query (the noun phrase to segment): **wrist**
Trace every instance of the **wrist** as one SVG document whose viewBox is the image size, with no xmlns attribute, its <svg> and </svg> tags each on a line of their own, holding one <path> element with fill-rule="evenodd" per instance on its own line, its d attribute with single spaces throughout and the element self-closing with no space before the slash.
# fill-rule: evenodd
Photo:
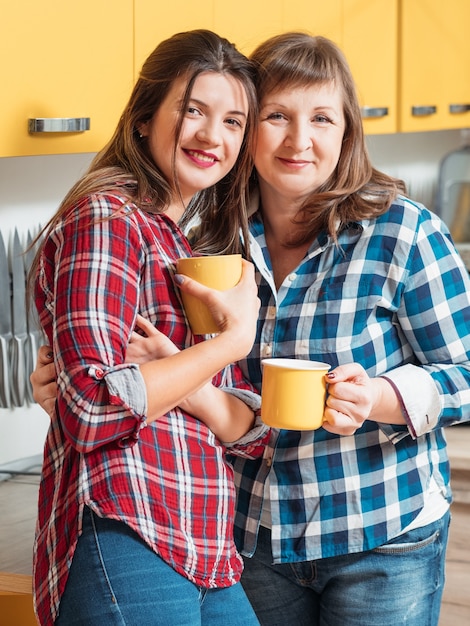
<svg viewBox="0 0 470 626">
<path fill-rule="evenodd" d="M 399 425 L 406 424 L 404 409 L 402 405 L 401 397 L 398 391 L 389 379 L 384 376 L 380 376 L 373 379 L 376 392 L 369 419 L 382 423 Z"/>
</svg>

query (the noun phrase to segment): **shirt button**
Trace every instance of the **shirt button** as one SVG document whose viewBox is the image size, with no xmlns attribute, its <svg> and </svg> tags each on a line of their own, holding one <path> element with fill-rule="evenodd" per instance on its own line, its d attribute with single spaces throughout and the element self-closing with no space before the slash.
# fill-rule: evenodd
<svg viewBox="0 0 470 626">
<path fill-rule="evenodd" d="M 264 355 L 266 356 L 270 356 L 272 353 L 272 346 L 270 345 L 266 345 L 264 349 Z"/>
<path fill-rule="evenodd" d="M 94 365 L 89 368 L 88 373 L 89 376 L 95 378 L 96 380 L 100 380 L 104 378 L 105 374 L 104 370 Z"/>
<path fill-rule="evenodd" d="M 296 279 L 296 275 L 297 274 L 293 273 L 289 275 L 288 278 L 289 281 L 292 282 Z"/>
<path fill-rule="evenodd" d="M 274 306 L 269 306 L 267 310 L 266 317 L 268 319 L 274 319 L 276 316 L 276 307 Z"/>
</svg>

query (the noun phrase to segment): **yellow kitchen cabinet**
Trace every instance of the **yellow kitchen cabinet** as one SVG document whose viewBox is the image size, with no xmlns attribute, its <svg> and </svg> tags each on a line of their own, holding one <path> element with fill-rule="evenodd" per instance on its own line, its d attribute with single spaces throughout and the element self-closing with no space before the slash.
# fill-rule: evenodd
<svg viewBox="0 0 470 626">
<path fill-rule="evenodd" d="M 282 30 L 306 30 L 315 35 L 322 35 L 330 38 L 338 44 L 344 52 L 352 71 L 363 113 L 365 132 L 371 134 L 397 132 L 397 98 L 398 0 L 332 0 L 327 3 L 316 0 L 284 0 L 283 10 Z"/>
<path fill-rule="evenodd" d="M 396 133 L 398 120 L 397 109 L 398 53 L 398 0 L 343 0 L 342 31 L 341 43 L 354 77 L 362 110 L 364 129 L 367 134 Z"/>
<path fill-rule="evenodd" d="M 344 0 L 330 0 L 327 6 L 320 0 L 240 0 L 234 6 L 224 0 L 204 0 L 198 4 L 187 0 L 176 0 L 164 6 L 151 0 L 135 0 L 135 69 L 138 73 L 143 62 L 159 41 L 177 32 L 198 28 L 210 29 L 234 42 L 243 53 L 248 54 L 260 43 L 271 36 L 287 30 L 305 30 L 314 34 L 323 34 L 340 43 L 341 27 L 341 8 Z"/>
<path fill-rule="evenodd" d="M 135 40 L 135 80 L 137 78 L 143 63 L 159 42 L 179 32 L 200 28 L 214 30 L 214 0 L 203 0 L 196 2 L 189 0 L 170 0 L 166 2 L 157 2 L 153 0 L 134 0 Z M 229 11 L 236 12 L 232 5 Z"/>
<path fill-rule="evenodd" d="M 133 0 L 82 0 L 78 3 L 63 2 L 63 0 L 18 0 L 3 3 L 0 27 L 0 82 L 2 89 L 0 104 L 0 157 L 73 153 L 98 151 L 110 138 L 129 95 L 133 82 Z M 28 132 L 30 118 L 37 121 L 32 124 L 35 129 L 60 128 L 60 132 Z M 90 130 L 76 130 L 86 126 L 88 118 Z"/>
<path fill-rule="evenodd" d="M 399 117 L 399 130 L 404 131 L 423 131 L 470 127 L 470 3 L 466 0 L 448 0 L 444 3 L 440 0 L 401 0 L 400 30 L 401 48 L 399 91 L 400 112 Z"/>
<path fill-rule="evenodd" d="M 365 132 L 370 134 L 397 132 L 397 47 L 398 0 L 332 0 L 328 3 L 316 0 L 284 0 L 282 30 L 306 30 L 315 35 L 323 35 L 335 41 L 344 52 L 353 74 L 363 112 Z"/>
<path fill-rule="evenodd" d="M 214 0 L 214 21 L 213 26 L 214 30 L 236 44 L 239 50 L 246 54 L 251 53 L 256 46 L 269 37 L 280 32 L 282 28 L 282 14 L 283 0 L 273 0 L 268 3 L 263 0 L 238 0 L 235 6 L 222 0 Z"/>
<path fill-rule="evenodd" d="M 233 11 L 224 0 L 214 0 L 214 30 L 235 42 L 240 50 L 246 54 L 250 54 L 257 45 L 274 35 L 288 31 L 304 31 L 314 34 L 320 34 L 330 37 L 339 43 L 341 32 L 341 7 L 343 0 L 330 0 L 326 7 L 323 0 L 255 0 L 240 0 L 237 4 L 237 10 Z"/>
<path fill-rule="evenodd" d="M 341 46 L 342 30 L 342 22 L 343 4 L 344 0 L 329 0 L 327 3 L 322 0 L 283 0 L 282 29 L 285 31 L 306 31 L 313 35 L 321 35 L 330 38 Z"/>
</svg>

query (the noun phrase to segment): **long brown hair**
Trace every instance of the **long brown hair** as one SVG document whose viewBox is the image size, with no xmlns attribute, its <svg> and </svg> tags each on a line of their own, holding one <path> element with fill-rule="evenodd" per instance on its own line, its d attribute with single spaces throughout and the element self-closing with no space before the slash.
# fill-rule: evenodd
<svg viewBox="0 0 470 626">
<path fill-rule="evenodd" d="M 327 84 L 332 82 L 342 90 L 345 129 L 340 157 L 336 169 L 327 181 L 308 198 L 300 209 L 295 221 L 305 226 L 301 235 L 289 243 L 294 246 L 308 241 L 322 230 L 327 230 L 336 241 L 338 232 L 351 221 L 378 216 L 386 211 L 398 193 L 405 192 L 404 183 L 372 168 L 365 142 L 361 113 L 354 82 L 348 63 L 339 47 L 329 39 L 300 32 L 289 32 L 272 37 L 257 47 L 250 56 L 256 67 L 256 85 L 259 103 L 268 94 L 291 88 Z M 251 182 L 256 186 L 256 172 Z"/>
<path fill-rule="evenodd" d="M 252 63 L 227 40 L 210 31 L 202 29 L 179 33 L 160 43 L 146 60 L 111 140 L 94 158 L 87 172 L 71 189 L 63 200 L 58 210 L 42 231 L 40 238 L 49 233 L 67 210 L 89 194 L 116 191 L 144 209 L 155 212 L 165 211 L 178 184 L 175 168 L 176 147 L 194 82 L 201 73 L 210 72 L 223 73 L 235 78 L 244 86 L 248 101 L 248 115 L 245 133 L 238 160 L 232 169 L 220 182 L 196 194 L 186 209 L 181 223 L 183 227 L 197 216 L 200 223 L 195 249 L 208 253 L 232 253 L 241 251 L 240 230 L 244 241 L 248 240 L 247 229 L 248 180 L 252 169 L 253 144 L 258 110 Z M 174 80 L 181 77 L 188 79 L 176 132 L 173 159 L 173 181 L 167 180 L 151 157 L 146 138 L 140 136 L 139 127 L 152 118 L 171 88 Z M 40 252 L 39 248 L 30 276 L 34 276 Z"/>
</svg>

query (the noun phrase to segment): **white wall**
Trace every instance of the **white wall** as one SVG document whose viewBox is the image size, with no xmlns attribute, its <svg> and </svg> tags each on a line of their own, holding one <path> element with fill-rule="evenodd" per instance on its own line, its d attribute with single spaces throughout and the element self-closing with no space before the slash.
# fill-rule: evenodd
<svg viewBox="0 0 470 626">
<path fill-rule="evenodd" d="M 62 198 L 70 187 L 89 165 L 93 154 L 5 158 L 0 159 L 0 228 L 5 238 L 16 227 L 22 233 L 46 221 L 53 214 Z M 430 207 L 434 208 L 434 197 L 440 160 L 450 151 L 461 146 L 462 134 L 458 131 L 388 135 L 368 137 L 368 144 L 373 164 L 380 169 L 405 180 L 409 187 L 410 195 Z M 9 409 L 0 409 L 0 468 L 8 463 L 41 453 L 49 419 L 36 404 L 29 407 Z"/>
</svg>

